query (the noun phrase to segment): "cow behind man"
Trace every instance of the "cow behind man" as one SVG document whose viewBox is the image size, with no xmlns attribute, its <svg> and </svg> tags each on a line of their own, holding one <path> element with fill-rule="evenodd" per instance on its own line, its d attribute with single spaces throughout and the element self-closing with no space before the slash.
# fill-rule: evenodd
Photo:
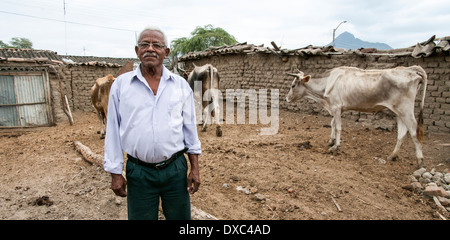
<svg viewBox="0 0 450 240">
<path fill-rule="evenodd" d="M 97 115 L 101 123 L 100 137 L 102 140 L 105 136 L 106 124 L 107 118 L 106 120 L 108 106 L 109 94 L 111 86 L 115 79 L 112 74 L 108 74 L 107 76 L 97 79 L 95 83 L 91 89 L 91 98 L 93 105 L 96 110 Z"/>
<path fill-rule="evenodd" d="M 98 117 L 101 123 L 100 139 L 104 139 L 106 132 L 107 112 L 109 97 L 110 89 L 116 77 L 122 74 L 133 70 L 134 63 L 128 60 L 127 63 L 123 65 L 121 69 L 114 75 L 108 74 L 104 77 L 98 78 L 92 87 L 90 92 L 91 100 L 96 111 Z"/>
<path fill-rule="evenodd" d="M 293 81 L 289 92 L 285 101 L 290 102 L 305 97 L 312 99 L 324 107 L 333 117 L 331 123 L 332 129 L 329 144 L 332 147 L 328 150 L 331 152 L 337 151 L 340 145 L 341 123 L 341 112 L 348 110 L 373 113 L 388 108 L 397 115 L 398 134 L 397 143 L 392 154 L 388 157 L 388 161 L 397 159 L 399 150 L 408 131 L 415 145 L 418 162 L 419 167 L 424 167 L 423 156 L 420 140 L 421 142 L 423 138 L 423 114 L 424 102 L 427 85 L 427 75 L 423 68 L 419 66 L 413 66 L 411 67 L 398 67 L 393 69 L 377 70 L 364 70 L 352 67 L 340 67 L 327 72 L 325 77 L 312 79 L 310 75 L 305 76 L 300 70 L 298 74 L 288 74 L 296 77 Z M 420 105 L 419 124 L 417 124 L 414 114 L 414 109 L 415 99 L 421 83 L 424 86 L 422 100 Z"/>
<path fill-rule="evenodd" d="M 202 111 L 202 116 L 203 124 L 202 131 L 206 131 L 208 119 L 211 119 L 211 124 L 214 122 L 218 124 L 220 115 L 219 110 L 219 95 L 220 93 L 219 88 L 219 84 L 220 78 L 217 70 L 212 64 L 207 64 L 199 67 L 194 65 L 195 67 L 189 75 L 188 78 L 188 82 L 190 86 L 193 90 L 196 101 L 201 101 Z M 197 81 L 201 82 L 201 93 L 195 87 L 195 82 Z M 222 132 L 219 124 L 218 126 L 217 124 L 216 133 L 217 136 L 221 136 Z"/>
</svg>

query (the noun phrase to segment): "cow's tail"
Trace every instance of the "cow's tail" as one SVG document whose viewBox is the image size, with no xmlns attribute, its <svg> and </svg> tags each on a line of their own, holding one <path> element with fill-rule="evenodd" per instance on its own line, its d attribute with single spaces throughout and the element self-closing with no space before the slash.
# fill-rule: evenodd
<svg viewBox="0 0 450 240">
<path fill-rule="evenodd" d="M 209 91 L 210 89 L 211 98 L 209 106 L 209 111 L 211 119 L 211 125 L 213 119 L 212 119 L 216 113 L 214 112 L 213 111 L 214 108 L 212 103 L 216 101 L 216 99 L 214 99 L 216 93 L 212 92 L 213 86 L 213 77 L 214 73 L 213 70 L 213 66 L 211 65 L 209 65 L 208 68 L 210 75 L 210 86 Z"/>
<path fill-rule="evenodd" d="M 214 76 L 213 66 L 211 65 L 209 66 L 210 78 L 210 89 L 213 89 L 213 74 Z"/>
<path fill-rule="evenodd" d="M 418 75 L 422 77 L 422 80 L 419 85 L 418 88 L 420 88 L 420 85 L 423 85 L 423 90 L 422 99 L 420 105 L 420 110 L 418 118 L 418 123 L 416 131 L 417 137 L 420 142 L 422 142 L 424 139 L 424 122 L 423 115 L 424 103 L 426 94 L 427 86 L 427 75 L 424 69 L 420 67 L 418 67 L 417 72 Z"/>
</svg>

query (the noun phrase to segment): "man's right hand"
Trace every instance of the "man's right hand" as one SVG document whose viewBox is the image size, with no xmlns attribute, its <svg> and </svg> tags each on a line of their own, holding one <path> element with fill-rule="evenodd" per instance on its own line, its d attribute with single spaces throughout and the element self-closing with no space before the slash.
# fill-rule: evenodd
<svg viewBox="0 0 450 240">
<path fill-rule="evenodd" d="M 112 176 L 111 188 L 116 195 L 121 197 L 125 197 L 127 196 L 126 187 L 126 181 L 122 174 L 111 174 Z"/>
</svg>

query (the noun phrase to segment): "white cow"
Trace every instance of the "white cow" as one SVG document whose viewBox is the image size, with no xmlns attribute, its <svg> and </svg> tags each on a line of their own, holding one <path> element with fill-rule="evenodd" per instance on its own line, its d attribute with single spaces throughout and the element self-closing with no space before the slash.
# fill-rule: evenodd
<svg viewBox="0 0 450 240">
<path fill-rule="evenodd" d="M 219 97 L 220 93 L 219 88 L 220 77 L 217 69 L 213 65 L 209 64 L 204 65 L 199 67 L 194 65 L 195 67 L 189 75 L 187 80 L 191 87 L 194 92 L 194 97 L 197 102 L 201 103 L 203 115 L 203 124 L 202 131 L 206 131 L 208 119 L 211 119 L 211 124 L 215 122 L 219 124 L 219 115 L 220 117 L 219 109 Z M 217 125 L 216 128 L 216 133 L 218 136 L 222 134 L 220 125 Z M 200 82 L 199 89 L 195 89 L 195 82 Z"/>
<path fill-rule="evenodd" d="M 377 112 L 387 108 L 394 112 L 397 116 L 398 134 L 397 143 L 392 153 L 387 160 L 395 160 L 399 156 L 397 155 L 408 130 L 415 145 L 419 168 L 424 166 L 422 149 L 419 140 L 423 141 L 423 111 L 425 96 L 427 85 L 427 75 L 423 68 L 419 66 L 413 66 L 411 67 L 399 67 L 391 69 L 379 70 L 364 70 L 352 67 L 338 67 L 327 72 L 323 78 L 313 78 L 309 75 L 305 76 L 300 70 L 298 74 L 288 74 L 295 77 L 293 81 L 289 92 L 285 100 L 289 102 L 306 97 L 314 100 L 326 109 L 333 117 L 331 123 L 332 129 L 329 144 L 332 147 L 328 150 L 331 152 L 337 151 L 340 145 L 341 123 L 341 113 L 346 110 L 353 110 L 363 112 Z M 417 124 L 414 114 L 414 108 L 415 98 L 421 84 L 424 86 L 422 100 L 420 105 L 419 124 Z"/>
</svg>

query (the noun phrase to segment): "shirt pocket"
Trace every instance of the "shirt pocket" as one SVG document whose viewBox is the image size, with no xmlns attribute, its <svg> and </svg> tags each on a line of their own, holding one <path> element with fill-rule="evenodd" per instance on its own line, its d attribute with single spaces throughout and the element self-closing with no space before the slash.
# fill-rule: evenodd
<svg viewBox="0 0 450 240">
<path fill-rule="evenodd" d="M 183 99 L 181 96 L 172 96 L 168 103 L 167 109 L 169 118 L 169 125 L 174 126 L 176 126 L 182 124 L 183 120 L 183 108 L 184 104 Z"/>
</svg>

